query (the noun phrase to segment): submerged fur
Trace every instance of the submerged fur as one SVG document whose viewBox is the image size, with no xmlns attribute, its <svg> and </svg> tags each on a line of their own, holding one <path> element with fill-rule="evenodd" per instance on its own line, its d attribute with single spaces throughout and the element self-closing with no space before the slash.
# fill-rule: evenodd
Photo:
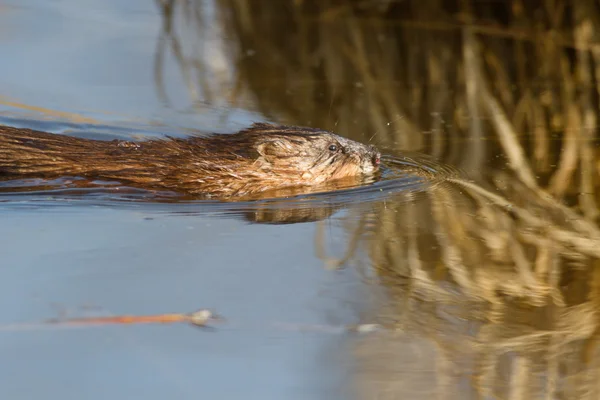
<svg viewBox="0 0 600 400">
<path fill-rule="evenodd" d="M 113 179 L 140 187 L 164 189 L 192 194 L 223 197 L 242 196 L 284 187 L 314 185 L 334 180 L 371 174 L 378 170 L 380 156 L 376 149 L 325 131 L 311 128 L 254 124 L 248 129 L 232 134 L 216 134 L 205 137 L 173 138 L 136 142 L 91 140 L 24 129 L 0 126 L 0 175 L 30 177 L 80 176 L 95 179 Z"/>
</svg>

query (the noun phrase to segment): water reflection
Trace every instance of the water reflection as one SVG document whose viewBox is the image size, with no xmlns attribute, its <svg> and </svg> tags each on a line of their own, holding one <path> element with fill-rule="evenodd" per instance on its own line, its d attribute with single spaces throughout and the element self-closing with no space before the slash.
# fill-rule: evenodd
<svg viewBox="0 0 600 400">
<path fill-rule="evenodd" d="M 161 2 L 169 11 L 163 13 L 164 34 L 176 40 L 171 50 L 186 55 L 178 59 L 182 69 L 193 70 L 187 86 L 199 93 L 210 83 L 220 82 L 219 98 L 204 97 L 202 101 L 245 106 L 281 121 L 330 129 L 349 137 L 396 149 L 422 151 L 483 178 L 492 167 L 511 168 L 530 186 L 535 181 L 548 185 L 551 194 L 561 197 L 581 188 L 584 194 L 597 188 L 594 131 L 596 124 L 594 71 L 590 63 L 589 30 L 577 30 L 575 44 L 567 38 L 557 38 L 560 21 L 550 9 L 527 7 L 479 3 L 439 9 L 423 2 L 382 2 L 382 8 L 369 7 L 367 12 L 355 2 L 323 3 L 310 1 L 273 3 L 259 0 L 250 5 L 246 1 L 220 0 L 210 16 L 203 14 L 202 2 L 187 3 L 172 0 Z M 205 44 L 207 26 L 201 22 L 210 17 L 218 20 L 225 37 L 220 43 L 230 63 L 238 67 L 230 78 L 216 81 L 210 78 L 220 71 L 201 44 Z M 575 16 L 570 27 L 586 26 L 588 2 L 581 2 L 567 10 Z M 593 203 L 591 196 L 582 196 L 583 203 Z M 592 216 L 595 206 L 589 205 L 586 212 Z M 580 184 L 575 184 L 578 174 L 582 174 Z M 494 17 L 495 26 L 485 22 Z M 182 32 L 175 27 L 191 27 Z"/>
<path fill-rule="evenodd" d="M 593 357 L 597 351 L 598 265 L 600 234 L 597 226 L 599 173 L 597 145 L 597 52 L 595 48 L 597 3 L 591 2 L 437 2 L 282 2 L 217 0 L 217 17 L 231 43 L 228 57 L 239 69 L 223 87 L 233 105 L 255 97 L 254 108 L 282 120 L 334 129 L 350 137 L 374 142 L 391 151 L 420 150 L 468 173 L 427 188 L 426 195 L 409 202 L 387 199 L 376 207 L 372 234 L 366 246 L 375 275 L 369 280 L 380 301 L 372 305 L 370 318 L 385 320 L 391 332 L 363 339 L 357 346 L 357 388 L 364 398 L 523 398 L 541 397 L 596 398 L 598 369 Z M 189 48 L 193 34 L 179 36 L 181 49 Z M 177 25 L 177 15 L 164 12 L 163 19 Z M 202 80 L 191 80 L 190 86 L 202 86 Z M 162 2 L 176 8 L 179 2 Z"/>
<path fill-rule="evenodd" d="M 563 395 L 567 398 L 594 398 L 599 370 L 593 360 L 597 350 L 598 308 L 598 258 L 600 254 L 600 232 L 597 227 L 545 195 L 526 188 L 514 178 L 505 177 L 503 193 L 493 193 L 471 183 L 458 180 L 430 188 L 427 200 L 379 210 L 382 223 L 377 229 L 370 247 L 370 256 L 377 273 L 372 282 L 386 295 L 373 309 L 373 314 L 390 328 L 389 332 L 361 340 L 357 347 L 358 388 L 366 398 L 407 395 L 417 399 L 453 392 L 448 398 L 527 398 Z M 517 200 L 510 202 L 503 196 L 513 192 Z"/>
</svg>

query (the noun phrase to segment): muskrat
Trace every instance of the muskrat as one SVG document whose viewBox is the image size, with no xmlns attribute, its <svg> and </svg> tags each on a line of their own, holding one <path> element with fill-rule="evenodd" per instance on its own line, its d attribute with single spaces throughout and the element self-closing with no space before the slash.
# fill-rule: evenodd
<svg viewBox="0 0 600 400">
<path fill-rule="evenodd" d="M 379 169 L 380 155 L 377 149 L 339 136 L 331 132 L 312 128 L 257 123 L 248 128 L 232 134 L 215 134 L 182 138 L 169 137 L 138 142 L 118 140 L 109 141 L 93 140 L 12 127 L 0 126 L 0 176 L 51 178 L 63 176 L 78 176 L 90 179 L 114 180 L 145 188 L 163 189 L 195 195 L 224 197 L 243 196 L 283 187 L 316 185 L 335 180 L 373 174 Z"/>
</svg>

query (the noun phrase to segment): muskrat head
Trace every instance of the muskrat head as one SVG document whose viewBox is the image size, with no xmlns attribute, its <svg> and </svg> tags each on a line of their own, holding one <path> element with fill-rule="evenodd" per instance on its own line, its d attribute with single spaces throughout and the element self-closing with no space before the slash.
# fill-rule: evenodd
<svg viewBox="0 0 600 400">
<path fill-rule="evenodd" d="M 374 146 L 368 146 L 339 136 L 331 132 L 310 128 L 298 127 L 276 126 L 261 124 L 255 124 L 252 129 L 261 132 L 256 137 L 255 148 L 259 155 L 258 159 L 261 169 L 289 179 L 293 177 L 301 184 L 314 184 L 335 179 L 371 174 L 378 170 L 380 162 L 380 154 Z"/>
</svg>

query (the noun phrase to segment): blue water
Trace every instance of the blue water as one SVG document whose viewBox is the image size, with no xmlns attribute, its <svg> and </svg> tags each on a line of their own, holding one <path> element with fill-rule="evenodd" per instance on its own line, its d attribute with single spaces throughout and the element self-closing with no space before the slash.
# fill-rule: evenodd
<svg viewBox="0 0 600 400">
<path fill-rule="evenodd" d="M 56 398 L 61 399 L 237 399 L 338 399 L 343 390 L 348 364 L 343 349 L 348 338 L 340 333 L 281 328 L 280 324 L 312 324 L 331 328 L 356 321 L 361 302 L 361 284 L 354 271 L 328 271 L 315 251 L 315 234 L 319 223 L 283 225 L 257 225 L 235 216 L 209 212 L 179 213 L 176 205 L 129 204 L 125 206 L 41 193 L 23 197 L 5 196 L 0 201 L 0 399 Z M 183 81 L 172 60 L 166 59 L 164 78 L 171 102 L 167 105 L 158 97 L 153 75 L 154 55 L 161 22 L 155 2 L 144 0 L 81 1 L 13 0 L 0 5 L 0 123 L 45 129 L 51 132 L 110 137 L 134 134 L 157 135 L 189 128 L 204 131 L 228 131 L 265 118 L 250 107 L 222 109 L 208 105 L 194 112 Z M 144 314 L 193 311 L 208 306 L 228 319 L 211 332 L 184 325 L 160 326 L 146 325 L 53 329 L 26 326 L 61 316 Z M 328 255 L 341 255 L 345 250 L 346 231 L 340 221 L 343 211 L 325 223 Z"/>
<path fill-rule="evenodd" d="M 29 398 L 53 396 L 65 398 L 194 398 L 200 392 L 211 398 L 299 398 L 320 398 L 341 383 L 343 364 L 322 357 L 323 352 L 332 352 L 335 360 L 335 349 L 344 338 L 337 334 L 278 329 L 281 323 L 331 325 L 328 313 L 338 316 L 337 324 L 353 320 L 351 313 L 338 311 L 342 302 L 350 300 L 358 289 L 350 274 L 327 271 L 315 256 L 313 240 L 314 227 L 309 224 L 278 226 L 249 225 L 237 220 L 199 216 L 158 216 L 150 212 L 75 206 L 62 209 L 0 210 L 2 221 L 0 236 L 2 263 L 0 285 L 0 373 L 3 383 L 0 389 L 3 398 Z M 184 325 L 170 326 L 123 326 L 52 330 L 42 329 L 1 331 L 1 327 L 55 317 L 62 308 L 78 316 L 85 306 L 99 307 L 102 314 L 152 314 L 210 307 L 226 317 L 228 321 L 211 332 Z M 327 367 L 333 361 L 336 368 Z"/>
</svg>

